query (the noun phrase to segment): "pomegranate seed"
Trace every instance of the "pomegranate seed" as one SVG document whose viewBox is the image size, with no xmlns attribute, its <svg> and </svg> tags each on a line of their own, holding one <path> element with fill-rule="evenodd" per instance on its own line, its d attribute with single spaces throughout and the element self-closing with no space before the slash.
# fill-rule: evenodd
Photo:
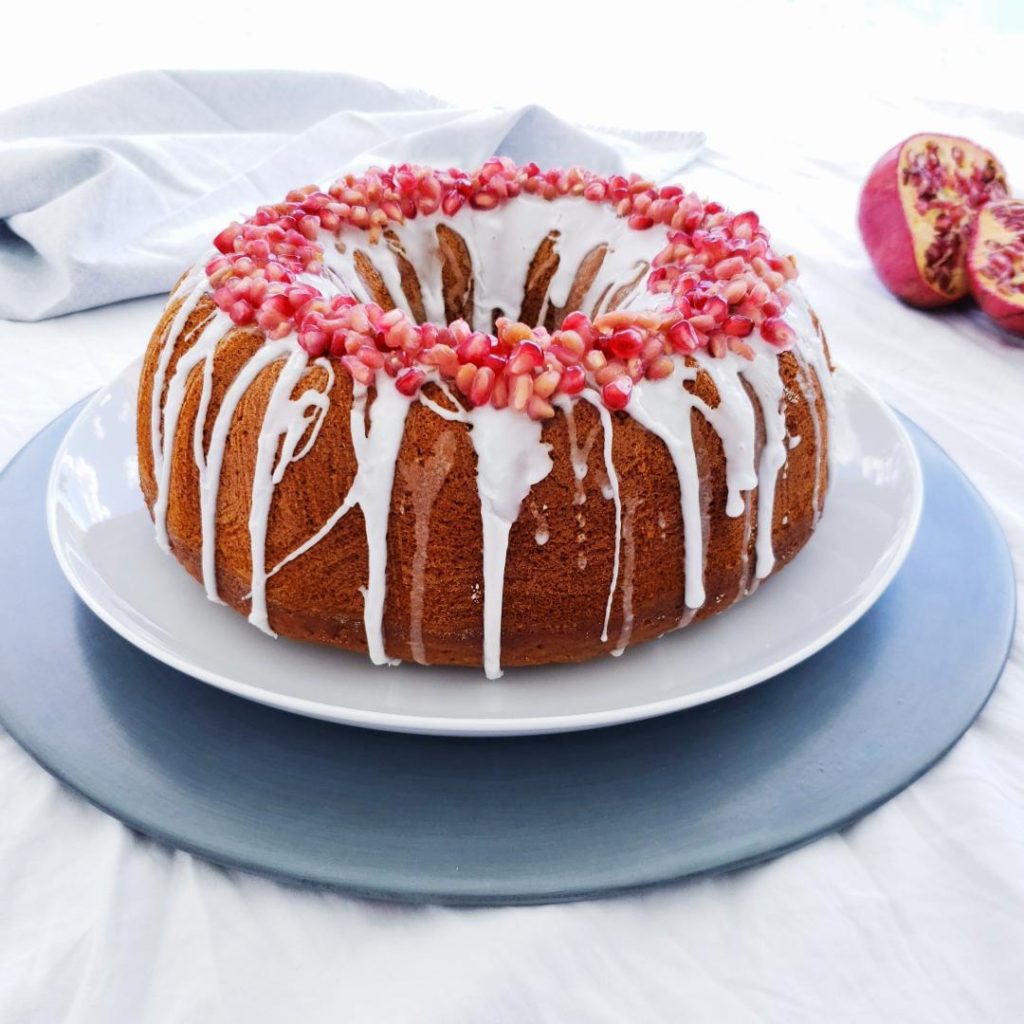
<svg viewBox="0 0 1024 1024">
<path fill-rule="evenodd" d="M 748 317 L 740 315 L 733 315 L 728 318 L 723 326 L 723 331 L 728 335 L 739 338 L 747 337 L 754 330 L 754 321 Z"/>
<path fill-rule="evenodd" d="M 475 377 L 477 369 L 473 364 L 464 364 L 459 367 L 455 375 L 455 383 L 457 387 L 464 395 L 469 396 Z"/>
<path fill-rule="evenodd" d="M 508 371 L 513 374 L 520 374 L 529 372 L 540 366 L 543 361 L 543 352 L 540 346 L 534 341 L 522 341 L 514 348 L 508 364 Z"/>
<path fill-rule="evenodd" d="M 376 348 L 368 345 L 360 345 L 356 350 L 356 354 L 360 360 L 367 366 L 373 369 L 383 368 L 385 364 L 385 355 Z M 358 339 L 358 334 L 354 338 Z"/>
<path fill-rule="evenodd" d="M 487 367 L 482 367 L 475 372 L 468 396 L 474 405 L 485 405 L 491 396 L 495 380 L 495 374 L 493 370 Z"/>
<path fill-rule="evenodd" d="M 761 324 L 761 334 L 764 339 L 775 346 L 782 347 L 793 344 L 796 340 L 796 335 L 792 328 L 783 320 L 779 317 L 770 317 Z"/>
<path fill-rule="evenodd" d="M 237 325 L 243 325 L 251 322 L 254 317 L 254 310 L 252 305 L 247 301 L 242 299 L 233 303 L 226 311 L 231 320 Z"/>
<path fill-rule="evenodd" d="M 614 380 L 604 385 L 601 392 L 603 401 L 607 408 L 613 411 L 619 411 L 625 408 L 629 401 L 634 382 L 627 376 L 619 376 Z"/>
<path fill-rule="evenodd" d="M 503 374 L 497 376 L 495 382 L 491 397 L 491 402 L 492 406 L 499 409 L 507 407 L 509 398 L 508 378 Z"/>
<path fill-rule="evenodd" d="M 582 311 L 576 311 L 567 315 L 564 319 L 561 326 L 561 330 L 575 332 L 583 341 L 585 345 L 593 343 L 593 330 L 590 319 Z"/>
<path fill-rule="evenodd" d="M 327 350 L 330 339 L 326 332 L 315 329 L 311 329 L 302 331 L 299 336 L 299 343 L 311 356 L 316 357 L 322 356 Z"/>
<path fill-rule="evenodd" d="M 478 366 L 482 366 L 485 359 L 491 352 L 491 342 L 488 336 L 480 332 L 475 332 L 457 346 L 457 353 L 460 361 L 466 363 L 472 363 Z"/>
<path fill-rule="evenodd" d="M 555 411 L 552 405 L 544 398 L 535 393 L 529 400 L 527 404 L 527 413 L 531 419 L 538 420 L 550 419 L 555 415 Z"/>
<path fill-rule="evenodd" d="M 566 367 L 561 376 L 558 387 L 558 391 L 570 395 L 578 394 L 583 388 L 585 384 L 585 372 L 581 366 L 575 365 Z"/>
<path fill-rule="evenodd" d="M 646 376 L 653 380 L 662 379 L 671 375 L 674 371 L 675 365 L 672 359 L 668 356 L 662 355 L 653 360 L 647 368 Z"/>
<path fill-rule="evenodd" d="M 732 228 L 733 236 L 740 239 L 752 240 L 759 227 L 759 219 L 756 213 L 752 211 L 746 211 L 736 215 L 733 219 Z"/>
<path fill-rule="evenodd" d="M 738 305 L 747 295 L 749 284 L 744 277 L 735 277 L 725 285 L 722 295 L 730 305 Z"/>
<path fill-rule="evenodd" d="M 667 333 L 668 340 L 674 349 L 684 352 L 694 352 L 701 343 L 702 339 L 698 331 L 693 325 L 691 321 L 682 320 L 670 327 Z"/>
<path fill-rule="evenodd" d="M 563 330 L 554 335 L 552 340 L 556 344 L 572 353 L 578 360 L 585 353 L 587 346 L 581 334 L 574 330 Z"/>
<path fill-rule="evenodd" d="M 399 373 L 395 380 L 396 389 L 402 394 L 408 397 L 414 397 L 426 379 L 426 374 L 421 370 L 410 367 Z"/>
<path fill-rule="evenodd" d="M 365 386 L 372 384 L 375 378 L 375 374 L 373 370 L 368 367 L 354 356 L 342 356 L 341 361 L 342 365 L 346 368 L 355 381 Z"/>
<path fill-rule="evenodd" d="M 235 251 L 234 244 L 236 239 L 242 235 L 242 226 L 236 222 L 233 222 L 216 236 L 213 243 L 218 250 L 226 255 Z"/>
<path fill-rule="evenodd" d="M 534 381 L 533 386 L 534 395 L 539 396 L 543 399 L 549 398 L 557 390 L 561 377 L 561 372 L 553 369 L 549 369 L 537 376 Z"/>
<path fill-rule="evenodd" d="M 520 412 L 525 410 L 529 401 L 532 396 L 533 386 L 532 378 L 528 376 L 523 375 L 514 378 L 514 382 L 511 386 L 510 390 L 509 403 L 513 408 Z"/>
<path fill-rule="evenodd" d="M 735 277 L 739 274 L 743 272 L 746 266 L 746 261 L 740 256 L 734 256 L 723 260 L 716 265 L 714 269 L 714 276 L 720 280 L 727 280 Z"/>
<path fill-rule="evenodd" d="M 644 337 L 639 331 L 629 328 L 623 328 L 614 332 L 606 344 L 608 349 L 616 356 L 623 359 L 627 359 L 639 354 L 644 345 Z"/>
</svg>

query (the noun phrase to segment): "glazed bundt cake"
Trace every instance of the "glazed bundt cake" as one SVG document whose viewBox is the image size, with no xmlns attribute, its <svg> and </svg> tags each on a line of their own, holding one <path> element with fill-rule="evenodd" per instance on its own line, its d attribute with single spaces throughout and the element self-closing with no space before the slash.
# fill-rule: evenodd
<svg viewBox="0 0 1024 1024">
<path fill-rule="evenodd" d="M 830 370 L 823 331 L 796 288 L 793 260 L 774 252 L 759 219 L 638 178 L 521 166 L 494 157 L 473 173 L 404 165 L 299 190 L 217 235 L 214 252 L 180 280 L 146 351 L 139 390 L 138 443 L 141 484 L 160 542 L 206 589 L 266 632 L 368 652 L 373 661 L 481 666 L 494 678 L 501 666 L 580 661 L 633 645 L 724 610 L 789 561 L 811 537 L 828 487 Z"/>
</svg>

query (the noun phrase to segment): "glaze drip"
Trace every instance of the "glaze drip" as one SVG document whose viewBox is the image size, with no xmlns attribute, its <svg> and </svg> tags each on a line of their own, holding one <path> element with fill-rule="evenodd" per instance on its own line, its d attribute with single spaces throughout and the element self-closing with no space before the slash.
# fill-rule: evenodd
<svg viewBox="0 0 1024 1024">
<path fill-rule="evenodd" d="M 581 367 L 572 389 L 564 388 L 574 364 L 571 316 L 563 320 L 555 383 L 544 383 L 545 363 L 532 365 L 522 397 L 510 389 L 500 400 L 484 355 L 476 364 L 469 333 L 461 336 L 458 372 L 431 365 L 428 345 L 411 384 L 409 363 L 391 366 L 386 348 L 396 351 L 412 336 L 399 319 L 382 321 L 381 357 L 363 349 L 375 325 L 360 326 L 355 341 L 344 335 L 362 314 L 356 306 L 339 305 L 348 326 L 331 328 L 361 353 L 339 357 L 353 378 L 349 426 L 357 473 L 343 501 L 316 532 L 267 570 L 267 531 L 276 488 L 292 466 L 315 448 L 331 404 L 338 354 L 310 344 L 309 331 L 260 344 L 230 383 L 210 424 L 216 349 L 235 324 L 229 303 L 192 329 L 191 343 L 169 369 L 183 331 L 210 286 L 200 266 L 188 274 L 170 300 L 178 305 L 162 337 L 153 376 L 149 426 L 156 488 L 153 509 L 157 541 L 168 550 L 167 511 L 178 426 L 191 376 L 201 367 L 201 386 L 190 448 L 199 476 L 202 580 L 208 596 L 217 601 L 217 504 L 228 436 L 240 405 L 261 373 L 276 371 L 258 435 L 248 526 L 252 570 L 249 620 L 268 633 L 267 581 L 320 542 L 358 504 L 364 515 L 368 559 L 363 621 L 370 658 L 375 664 L 393 664 L 384 642 L 389 520 L 395 474 L 410 403 L 416 399 L 436 416 L 465 425 L 474 450 L 483 539 L 481 562 L 484 668 L 489 679 L 499 677 L 505 572 L 510 534 L 530 493 L 552 470 L 551 446 L 542 440 L 542 422 L 559 412 L 566 418 L 574 485 L 566 500 L 581 505 L 591 449 L 601 431 L 603 459 L 602 498 L 614 504 L 614 551 L 600 640 L 607 642 L 616 595 L 621 593 L 622 621 L 613 653 L 620 654 L 631 641 L 636 560 L 635 499 L 623 502 L 614 456 L 615 408 L 664 442 L 677 476 L 685 545 L 681 587 L 686 625 L 707 602 L 705 572 L 710 494 L 694 441 L 695 425 L 703 421 L 718 435 L 725 457 L 726 515 L 744 518 L 740 592 L 752 591 L 776 566 L 771 534 L 777 482 L 798 439 L 787 437 L 780 347 L 792 351 L 798 367 L 794 382 L 808 408 L 816 452 L 820 454 L 826 431 L 815 399 L 819 388 L 828 411 L 833 389 L 823 339 L 797 289 L 790 287 L 780 317 L 765 315 L 761 333 L 731 347 L 707 344 L 689 352 L 662 346 L 620 395 L 634 340 L 605 334 L 602 344 L 623 363 L 612 392 L 602 381 L 600 358 Z M 578 308 L 595 317 L 640 317 L 645 330 L 670 337 L 673 323 L 648 314 L 662 309 L 653 274 L 662 272 L 646 232 L 615 214 L 613 206 L 567 199 L 559 204 L 526 194 L 514 204 L 410 218 L 373 237 L 348 226 L 324 250 L 322 272 L 304 275 L 330 298 L 373 302 L 366 283 L 367 265 L 377 273 L 396 310 L 414 320 L 445 321 L 442 228 L 458 229 L 474 268 L 469 326 L 488 332 L 497 315 L 523 316 L 532 256 L 548 245 L 556 263 L 543 290 L 538 318 Z M 422 464 L 402 466 L 405 485 L 413 496 L 415 543 L 411 576 L 409 637 L 413 659 L 424 664 L 423 610 L 431 509 L 454 462 L 455 434 L 448 432 Z M 600 421 L 580 444 L 573 410 L 579 400 L 594 405 Z M 816 461 L 813 504 L 818 516 L 824 472 L 820 456 Z M 714 386 L 717 401 L 701 399 L 696 382 L 700 376 Z M 547 518 L 530 527 L 538 546 L 548 542 Z M 321 386 L 298 391 L 312 367 L 321 369 Z M 422 392 L 426 381 L 441 389 L 445 406 Z M 758 420 L 764 424 L 764 445 L 757 453 Z M 586 551 L 580 548 L 577 569 L 587 571 Z M 694 325 L 712 315 L 691 311 Z M 756 565 L 747 564 L 752 537 Z"/>
</svg>

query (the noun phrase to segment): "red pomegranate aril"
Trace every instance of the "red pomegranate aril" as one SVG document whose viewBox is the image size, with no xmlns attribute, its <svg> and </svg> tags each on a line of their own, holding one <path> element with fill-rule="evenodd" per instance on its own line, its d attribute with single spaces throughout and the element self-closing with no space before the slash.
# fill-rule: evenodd
<svg viewBox="0 0 1024 1024">
<path fill-rule="evenodd" d="M 726 321 L 722 328 L 725 334 L 735 337 L 742 338 L 749 336 L 754 328 L 754 322 L 751 318 L 740 315 L 732 315 Z"/>
<path fill-rule="evenodd" d="M 646 372 L 646 376 L 653 380 L 662 379 L 671 375 L 674 371 L 675 364 L 671 357 L 665 355 L 661 355 L 654 359 L 647 368 Z"/>
<path fill-rule="evenodd" d="M 727 280 L 735 277 L 739 274 L 743 272 L 746 266 L 746 261 L 740 256 L 732 256 L 717 263 L 714 269 L 714 276 L 720 280 Z"/>
<path fill-rule="evenodd" d="M 606 349 L 618 358 L 627 359 L 639 354 L 643 347 L 645 337 L 639 331 L 631 328 L 621 328 L 614 332 L 606 342 Z"/>
<path fill-rule="evenodd" d="M 524 375 L 514 377 L 514 381 L 510 387 L 509 402 L 510 406 L 520 412 L 525 411 L 533 392 L 533 382 L 531 377 Z"/>
<path fill-rule="evenodd" d="M 558 391 L 568 395 L 572 395 L 580 393 L 585 385 L 586 381 L 586 377 L 584 369 L 578 365 L 566 366 L 562 374 L 558 387 Z"/>
<path fill-rule="evenodd" d="M 250 323 L 254 317 L 254 310 L 252 305 L 248 301 L 241 299 L 231 304 L 227 311 L 229 318 L 237 325 L 244 325 Z"/>
<path fill-rule="evenodd" d="M 533 390 L 534 394 L 544 399 L 549 398 L 557 390 L 561 377 L 561 372 L 549 368 L 535 378 L 533 384 Z"/>
<path fill-rule="evenodd" d="M 402 394 L 408 397 L 413 397 L 419 392 L 420 388 L 426 379 L 426 374 L 421 370 L 410 367 L 399 373 L 395 380 L 395 387 Z"/>
<path fill-rule="evenodd" d="M 468 397 L 474 381 L 477 369 L 474 365 L 468 363 L 459 366 L 454 378 L 456 386 L 462 393 Z"/>
<path fill-rule="evenodd" d="M 483 405 L 487 403 L 491 395 L 495 380 L 495 372 L 488 367 L 481 367 L 475 372 L 468 395 L 474 405 Z"/>
<path fill-rule="evenodd" d="M 629 402 L 633 386 L 633 381 L 629 376 L 623 375 L 617 377 L 602 387 L 602 400 L 607 408 L 613 411 L 623 410 Z"/>
<path fill-rule="evenodd" d="M 564 331 L 572 331 L 578 334 L 585 344 L 592 343 L 593 337 L 593 331 L 590 319 L 587 315 L 580 311 L 574 311 L 566 316 L 562 322 L 561 329 Z"/>
<path fill-rule="evenodd" d="M 670 327 L 667 334 L 668 339 L 673 348 L 683 352 L 693 352 L 698 348 L 702 340 L 697 330 L 690 321 L 682 320 Z"/>
<path fill-rule="evenodd" d="M 491 353 L 491 345 L 489 337 L 480 332 L 475 332 L 459 344 L 456 350 L 460 360 L 465 363 L 472 363 L 478 366 L 482 366 L 485 358 Z"/>
<path fill-rule="evenodd" d="M 235 240 L 241 236 L 243 231 L 242 226 L 236 222 L 233 222 L 216 236 L 213 243 L 216 248 L 225 255 L 235 251 L 234 246 Z"/>
<path fill-rule="evenodd" d="M 552 405 L 543 397 L 535 393 L 530 398 L 527 404 L 527 413 L 531 419 L 538 420 L 550 419 L 555 415 L 555 411 Z"/>
<path fill-rule="evenodd" d="M 508 372 L 515 374 L 527 373 L 539 367 L 543 361 L 543 352 L 539 344 L 533 341 L 521 341 L 513 350 L 508 363 Z"/>
<path fill-rule="evenodd" d="M 760 329 L 762 337 L 771 344 L 781 347 L 793 344 L 796 340 L 796 335 L 792 328 L 783 320 L 778 317 L 772 317 L 763 321 Z"/>
<path fill-rule="evenodd" d="M 340 358 L 342 365 L 347 369 L 349 373 L 356 382 L 365 386 L 369 386 L 374 382 L 375 374 L 373 370 L 368 367 L 355 357 L 346 355 Z"/>
<path fill-rule="evenodd" d="M 471 174 L 458 170 L 439 171 L 406 164 L 343 177 L 323 191 L 314 186 L 292 191 L 284 202 L 260 207 L 246 222 L 225 227 L 214 243 L 221 254 L 205 265 L 216 305 L 239 322 L 256 322 L 268 338 L 283 338 L 296 329 L 299 344 L 314 357 L 330 352 L 360 384 L 383 368 L 403 394 L 414 395 L 433 369 L 476 404 L 508 405 L 537 419 L 550 419 L 554 394 L 578 395 L 591 380 L 612 408 L 626 405 L 633 382 L 670 376 L 676 364 L 670 352 L 686 354 L 705 347 L 715 357 L 731 350 L 749 359 L 753 352 L 743 340 L 764 320 L 763 336 L 787 345 L 793 331 L 780 318 L 790 299 L 782 287 L 796 272 L 791 260 L 772 251 L 755 213 L 734 215 L 675 186 L 658 187 L 636 175 L 603 178 L 579 167 L 541 169 L 495 156 Z M 493 338 L 459 319 L 447 325 L 412 323 L 405 314 L 346 296 L 325 297 L 315 285 L 295 283 L 297 274 L 319 275 L 324 265 L 323 233 L 354 229 L 365 231 L 374 244 L 388 224 L 439 210 L 452 217 L 466 203 L 479 210 L 493 209 L 523 192 L 548 200 L 570 195 L 608 204 L 637 231 L 664 224 L 667 238 L 654 258 L 646 286 L 664 305 L 653 311 L 612 310 L 592 320 L 580 309 L 568 313 L 554 332 L 499 317 Z M 960 187 L 969 202 L 979 202 L 994 179 L 961 151 Z M 965 223 L 956 206 L 947 205 L 932 215 L 938 233 L 956 233 Z M 1000 281 L 1013 271 L 1004 254 L 992 254 L 986 266 Z M 921 175 L 938 174 L 939 160 L 931 153 Z"/>
</svg>

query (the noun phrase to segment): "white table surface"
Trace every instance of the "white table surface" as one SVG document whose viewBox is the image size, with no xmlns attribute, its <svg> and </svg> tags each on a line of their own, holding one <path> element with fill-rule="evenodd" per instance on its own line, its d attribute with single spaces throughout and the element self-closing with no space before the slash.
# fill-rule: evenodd
<svg viewBox="0 0 1024 1024">
<path fill-rule="evenodd" d="M 597 1022 L 1009 1022 L 1024 1019 L 1024 633 L 1018 624 L 1015 647 L 999 687 L 977 723 L 946 759 L 912 787 L 860 823 L 767 865 L 612 900 L 539 908 L 474 910 L 393 906 L 305 890 L 218 868 L 140 837 L 59 785 L 0 731 L 0 1022 L 279 1022 L 284 1021 Z M 925 314 L 898 305 L 875 281 L 855 232 L 857 189 L 875 155 L 915 128 L 932 125 L 984 138 L 1024 181 L 1024 116 L 950 107 L 851 107 L 842 119 L 763 132 L 709 130 L 711 147 L 689 181 L 735 208 L 755 206 L 780 242 L 798 255 L 805 288 L 825 324 L 835 357 L 938 439 L 989 501 L 1011 542 L 1018 579 L 1024 580 L 1024 348 L 1013 347 L 973 308 Z M 38 324 L 0 323 L 0 465 L 57 413 L 105 382 L 143 348 L 161 301 L 147 299 Z"/>
</svg>

